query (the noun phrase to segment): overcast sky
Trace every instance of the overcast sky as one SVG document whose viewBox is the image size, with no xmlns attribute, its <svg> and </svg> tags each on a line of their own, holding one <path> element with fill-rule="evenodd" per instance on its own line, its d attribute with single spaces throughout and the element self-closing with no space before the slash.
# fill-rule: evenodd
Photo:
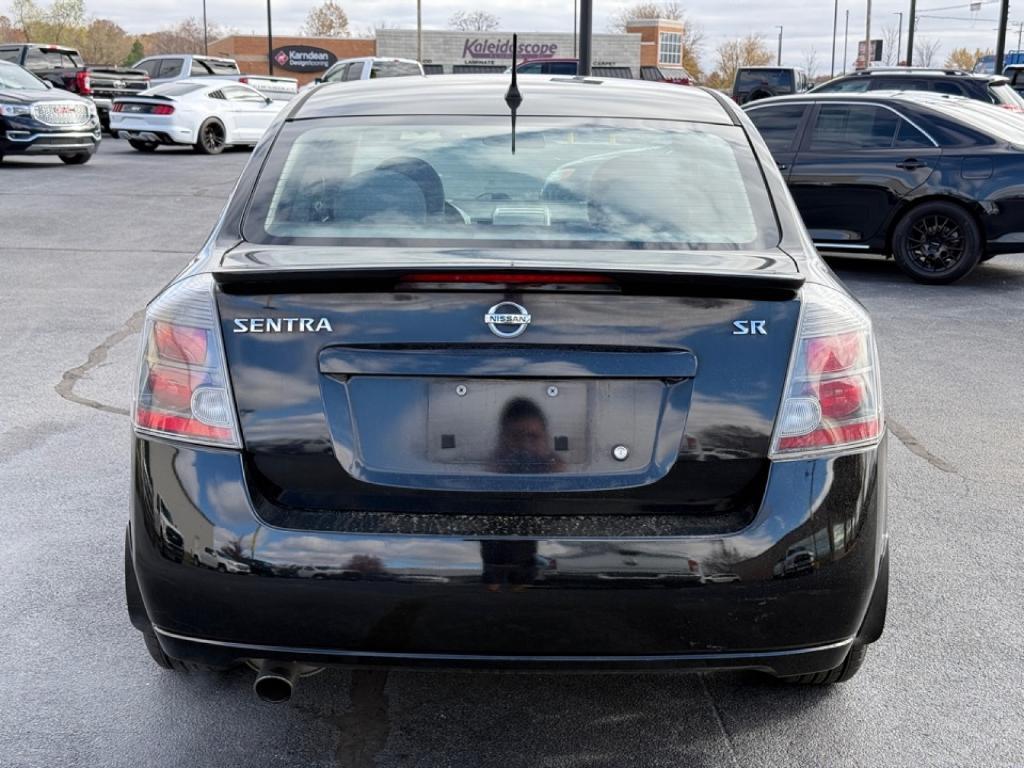
<svg viewBox="0 0 1024 768">
<path fill-rule="evenodd" d="M 812 46 L 817 52 L 818 73 L 828 73 L 831 65 L 833 0 L 692 0 L 682 3 L 692 20 L 706 32 L 702 58 L 706 68 L 713 66 L 715 47 L 723 40 L 752 32 L 761 34 L 773 48 L 777 42 L 778 25 L 783 25 L 783 62 L 802 66 Z M 918 36 L 942 41 L 942 57 L 956 46 L 994 48 L 999 0 L 981 0 L 980 9 L 972 14 L 968 0 L 918 0 Z M 453 11 L 483 7 L 501 18 L 503 32 L 571 31 L 573 14 L 573 0 L 492 0 L 487 3 L 422 0 L 424 28 L 444 28 Z M 201 16 L 203 0 L 86 0 L 89 14 L 113 19 L 132 33 L 166 26 L 190 15 Z M 384 21 L 390 26 L 415 27 L 415 0 L 341 0 L 356 35 Z M 266 6 L 264 0 L 207 0 L 209 20 L 249 33 L 266 34 Z M 849 10 L 850 36 L 848 62 L 855 57 L 856 41 L 865 31 L 865 0 L 839 0 L 837 68 L 841 67 L 845 11 Z M 275 34 L 295 34 L 315 0 L 272 0 Z M 872 15 L 872 37 L 880 37 L 882 27 L 899 25 L 896 11 L 908 11 L 910 0 L 874 0 Z M 625 4 L 608 0 L 594 0 L 595 32 L 607 31 L 608 17 Z M 1017 48 L 1017 29 L 1011 29 L 1007 48 Z M 903 33 L 905 46 L 908 18 L 904 17 Z M 1011 23 L 1018 20 L 1011 7 Z M 1024 6 L 1018 19 L 1024 22 Z"/>
</svg>

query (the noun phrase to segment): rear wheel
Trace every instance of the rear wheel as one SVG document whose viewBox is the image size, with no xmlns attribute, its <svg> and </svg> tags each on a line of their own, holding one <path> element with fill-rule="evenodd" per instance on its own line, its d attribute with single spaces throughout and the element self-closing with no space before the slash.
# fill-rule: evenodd
<svg viewBox="0 0 1024 768">
<path fill-rule="evenodd" d="M 71 165 L 81 165 L 87 163 L 92 158 L 93 152 L 80 152 L 78 153 L 63 153 L 59 155 L 60 159 L 66 164 Z"/>
<path fill-rule="evenodd" d="M 948 284 L 962 278 L 977 265 L 982 254 L 981 234 L 978 225 L 966 210 L 955 204 L 943 202 L 930 202 L 911 209 L 898 223 L 893 233 L 892 245 L 894 258 L 898 266 L 915 281 L 927 284 Z"/>
<path fill-rule="evenodd" d="M 158 142 L 129 139 L 129 145 L 139 151 L 148 153 L 155 152 L 158 146 Z"/>
<path fill-rule="evenodd" d="M 226 143 L 224 128 L 222 124 L 215 120 L 208 120 L 201 125 L 198 134 L 198 140 L 194 147 L 196 151 L 203 154 L 212 155 L 219 154 L 224 150 Z"/>
<path fill-rule="evenodd" d="M 850 679 L 859 671 L 866 657 L 867 645 L 857 640 L 852 645 L 842 663 L 832 669 L 820 672 L 800 675 L 787 676 L 780 678 L 783 682 L 801 685 L 829 685 L 846 681 Z"/>
</svg>

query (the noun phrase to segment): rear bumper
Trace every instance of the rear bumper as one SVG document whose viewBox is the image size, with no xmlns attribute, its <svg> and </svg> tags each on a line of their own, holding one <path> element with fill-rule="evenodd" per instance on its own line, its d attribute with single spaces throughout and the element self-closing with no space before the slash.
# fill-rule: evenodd
<svg viewBox="0 0 1024 768">
<path fill-rule="evenodd" d="M 137 139 L 145 141 L 153 141 L 165 144 L 194 144 L 196 140 L 196 131 L 192 126 L 176 123 L 166 117 L 153 119 L 136 116 L 126 116 L 122 113 L 116 112 L 110 112 L 110 130 L 113 135 L 128 139 Z"/>
<path fill-rule="evenodd" d="M 428 535 L 352 534 L 331 530 L 288 530 L 265 525 L 246 486 L 243 458 L 235 452 L 196 448 L 135 437 L 128 608 L 137 627 L 153 623 L 163 648 L 175 658 L 220 664 L 244 658 L 283 658 L 318 664 L 555 669 L 753 668 L 781 674 L 801 674 L 837 666 L 864 623 L 886 547 L 884 447 L 849 456 L 774 464 L 759 513 L 747 528 L 730 534 L 656 538 L 504 539 Z M 208 546 L 250 565 L 250 574 L 214 570 L 193 554 Z"/>
</svg>

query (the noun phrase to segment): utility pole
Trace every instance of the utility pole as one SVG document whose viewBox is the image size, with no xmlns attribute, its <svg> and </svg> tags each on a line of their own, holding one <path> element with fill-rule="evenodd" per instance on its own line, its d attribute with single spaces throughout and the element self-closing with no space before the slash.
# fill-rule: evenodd
<svg viewBox="0 0 1024 768">
<path fill-rule="evenodd" d="M 907 53 L 906 60 L 907 66 L 911 66 L 913 61 L 914 41 L 914 36 L 916 25 L 916 0 L 910 0 L 910 4 L 908 30 Z"/>
<path fill-rule="evenodd" d="M 828 73 L 828 77 L 832 78 L 836 77 L 836 34 L 839 30 L 839 0 L 836 0 L 836 9 L 833 15 L 833 65 Z"/>
<path fill-rule="evenodd" d="M 872 59 L 871 42 L 871 0 L 867 0 L 866 17 L 865 44 L 864 68 L 866 69 L 870 68 Z"/>
<path fill-rule="evenodd" d="M 274 75 L 273 60 L 273 38 L 271 16 L 271 0 L 267 0 L 267 24 L 268 34 L 267 38 L 268 42 L 268 75 Z"/>
<path fill-rule="evenodd" d="M 783 26 L 781 25 L 777 25 L 778 31 L 779 29 L 778 40 L 777 66 L 781 66 L 782 60 Z"/>
<path fill-rule="evenodd" d="M 574 14 L 573 21 L 573 59 L 578 57 L 577 48 L 578 22 L 578 0 L 574 0 L 573 9 Z"/>
<path fill-rule="evenodd" d="M 845 76 L 847 69 L 848 38 L 849 30 L 849 8 L 845 12 L 845 25 L 844 38 L 843 61 L 843 73 Z"/>
<path fill-rule="evenodd" d="M 1018 53 L 1021 49 L 1022 37 L 1022 32 L 1024 32 L 1024 22 L 1017 22 L 1018 30 L 1018 44 L 1017 49 Z"/>
<path fill-rule="evenodd" d="M 207 11 L 207 5 L 206 0 L 203 0 L 203 33 L 204 51 L 204 55 L 209 55 L 208 46 L 208 34 Z"/>
<path fill-rule="evenodd" d="M 417 33 L 416 37 L 417 45 L 417 61 L 422 62 L 422 27 L 421 4 L 421 0 L 417 0 L 416 12 L 417 16 Z M 513 53 L 513 68 L 515 65 L 515 53 Z"/>
<path fill-rule="evenodd" d="M 900 66 L 900 56 L 902 37 L 903 16 L 904 16 L 903 12 L 893 12 L 900 17 L 899 18 L 898 32 L 896 48 L 896 66 Z"/>
<path fill-rule="evenodd" d="M 999 24 L 995 57 L 995 74 L 1002 74 L 1005 54 L 1005 41 L 1008 23 L 1008 9 L 1009 5 L 1008 0 L 1001 0 L 1000 9 Z"/>
<path fill-rule="evenodd" d="M 579 27 L 579 52 L 578 75 L 586 77 L 591 75 L 592 53 L 592 0 L 580 0 Z"/>
</svg>

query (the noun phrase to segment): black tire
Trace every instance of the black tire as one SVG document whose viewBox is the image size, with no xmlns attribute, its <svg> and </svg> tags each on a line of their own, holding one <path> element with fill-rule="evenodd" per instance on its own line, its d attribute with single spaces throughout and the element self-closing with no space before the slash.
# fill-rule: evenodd
<svg viewBox="0 0 1024 768">
<path fill-rule="evenodd" d="M 93 153 L 91 152 L 79 152 L 77 153 L 63 153 L 59 155 L 60 159 L 66 164 L 71 165 L 82 165 L 89 162 L 91 160 Z"/>
<path fill-rule="evenodd" d="M 893 231 L 892 242 L 893 255 L 898 267 L 916 281 L 925 284 L 949 284 L 965 276 L 979 263 L 983 248 L 980 230 L 974 218 L 963 208 L 953 203 L 934 201 L 914 207 L 901 218 Z"/>
<path fill-rule="evenodd" d="M 129 144 L 131 147 L 141 152 L 150 153 L 155 152 L 159 145 L 157 142 L 134 139 L 130 139 Z"/>
<path fill-rule="evenodd" d="M 867 645 L 859 641 L 854 641 L 842 663 L 833 669 L 820 672 L 801 675 L 787 676 L 780 678 L 783 682 L 791 684 L 821 686 L 844 682 L 852 678 L 859 670 L 863 664 L 867 653 Z"/>
<path fill-rule="evenodd" d="M 770 89 L 764 88 L 759 88 L 752 91 L 747 100 L 748 102 L 752 102 L 767 98 L 771 98 L 775 96 L 775 92 Z"/>
<path fill-rule="evenodd" d="M 198 140 L 194 147 L 195 151 L 202 154 L 211 155 L 221 154 L 226 146 L 226 139 L 224 127 L 219 121 L 211 119 L 204 122 L 200 127 L 198 134 Z"/>
</svg>

